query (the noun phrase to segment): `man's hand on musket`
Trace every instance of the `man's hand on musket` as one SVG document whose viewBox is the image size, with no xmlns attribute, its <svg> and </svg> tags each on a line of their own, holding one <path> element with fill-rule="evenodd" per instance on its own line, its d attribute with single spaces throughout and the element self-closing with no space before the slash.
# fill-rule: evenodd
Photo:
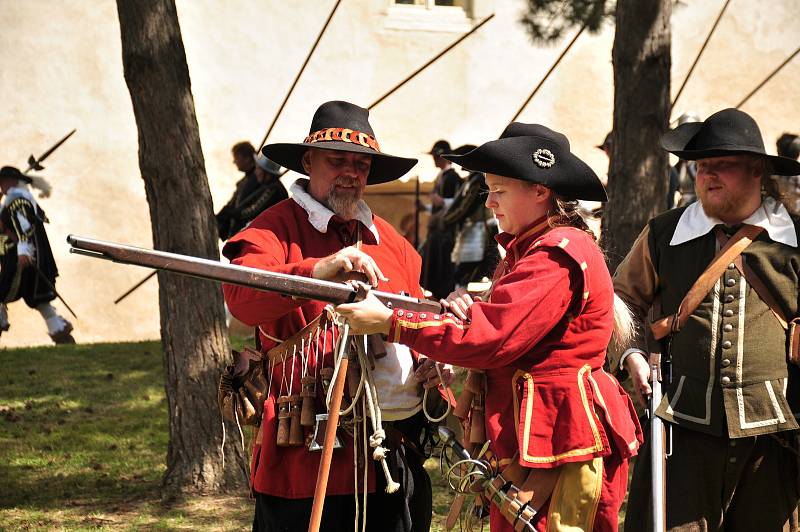
<svg viewBox="0 0 800 532">
<path fill-rule="evenodd" d="M 424 357 L 420 357 L 420 363 L 414 374 L 415 378 L 418 382 L 422 383 L 423 387 L 427 389 L 437 387 L 440 383 L 446 386 L 450 386 L 455 378 L 455 374 L 451 365 L 437 362 L 429 358 Z M 437 372 L 436 366 L 440 371 Z"/>
<path fill-rule="evenodd" d="M 350 327 L 351 333 L 360 335 L 377 334 L 388 334 L 390 327 L 393 312 L 377 299 L 375 295 L 370 292 L 364 300 L 353 303 L 337 305 L 335 310 L 348 321 Z"/>
<path fill-rule="evenodd" d="M 648 397 L 652 394 L 652 389 L 649 381 L 651 376 L 650 367 L 648 361 L 641 352 L 636 351 L 629 354 L 626 358 L 624 363 L 633 383 L 633 387 L 636 392 L 633 396 L 640 402 L 641 406 L 646 407 L 648 402 Z"/>
<path fill-rule="evenodd" d="M 320 260 L 313 268 L 312 277 L 323 280 L 342 281 L 347 280 L 347 274 L 351 272 L 360 272 L 366 275 L 367 281 L 373 286 L 377 286 L 379 281 L 388 281 L 372 257 L 352 245 Z"/>
<path fill-rule="evenodd" d="M 457 290 L 448 295 L 445 299 L 441 299 L 440 302 L 446 311 L 450 312 L 462 320 L 467 320 L 467 314 L 469 307 L 478 301 L 482 301 L 480 297 L 473 298 L 464 288 L 458 288 Z"/>
</svg>

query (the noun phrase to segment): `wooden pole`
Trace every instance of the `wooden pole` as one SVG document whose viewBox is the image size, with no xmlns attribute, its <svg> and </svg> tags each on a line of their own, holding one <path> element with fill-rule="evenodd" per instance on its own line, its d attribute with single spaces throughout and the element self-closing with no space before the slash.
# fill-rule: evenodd
<svg viewBox="0 0 800 532">
<path fill-rule="evenodd" d="M 755 94 L 769 81 L 787 64 L 796 56 L 800 53 L 800 47 L 797 48 L 789 57 L 774 70 L 757 86 L 741 101 L 736 105 L 736 109 L 738 109 L 743 105 Z"/>
<path fill-rule="evenodd" d="M 340 363 L 333 386 L 322 452 L 315 489 L 312 509 L 308 532 L 319 532 L 324 504 L 334 445 L 339 418 L 348 364 L 348 358 L 344 352 L 348 341 L 349 327 L 345 321 L 341 336 Z"/>
<path fill-rule="evenodd" d="M 671 104 L 671 109 L 673 108 L 681 95 L 698 62 L 715 30 L 730 2 L 730 0 L 726 0 L 705 40 L 697 54 L 680 87 L 676 95 Z"/>
<path fill-rule="evenodd" d="M 306 57 L 304 62 L 296 76 L 291 86 L 279 108 L 262 140 L 257 151 L 258 153 L 264 145 L 294 89 L 298 82 L 309 61 L 321 39 L 341 2 L 341 0 L 337 0 L 328 17 Z"/>
<path fill-rule="evenodd" d="M 494 13 L 485 18 L 478 24 L 447 47 L 395 86 L 377 99 L 366 108 L 370 110 L 377 105 L 412 79 L 468 37 L 477 31 L 481 27 L 494 17 Z"/>
<path fill-rule="evenodd" d="M 522 112 L 559 64 L 586 28 L 584 24 L 568 44 L 559 56 L 525 101 L 518 110 L 510 122 L 514 122 L 520 116 Z"/>
</svg>

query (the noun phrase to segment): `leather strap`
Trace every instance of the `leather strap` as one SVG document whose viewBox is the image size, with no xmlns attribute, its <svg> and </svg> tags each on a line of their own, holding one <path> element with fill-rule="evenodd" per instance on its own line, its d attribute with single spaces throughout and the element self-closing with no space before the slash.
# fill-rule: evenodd
<svg viewBox="0 0 800 532">
<path fill-rule="evenodd" d="M 769 307 L 777 321 L 780 323 L 784 330 L 788 330 L 788 323 L 789 321 L 781 308 L 766 285 L 762 280 L 749 266 L 743 258 L 739 255 L 734 262 L 736 268 L 746 281 L 751 286 L 762 301 Z M 722 231 L 716 228 L 715 232 L 718 240 L 722 246 L 727 242 L 728 236 Z"/>
<path fill-rule="evenodd" d="M 685 324 L 689 317 L 713 287 L 729 264 L 735 260 L 758 236 L 765 229 L 761 227 L 745 224 L 732 236 L 718 252 L 710 264 L 693 285 L 682 301 L 676 313 L 654 322 L 650 326 L 656 340 L 660 340 L 672 333 L 679 331 Z"/>
</svg>

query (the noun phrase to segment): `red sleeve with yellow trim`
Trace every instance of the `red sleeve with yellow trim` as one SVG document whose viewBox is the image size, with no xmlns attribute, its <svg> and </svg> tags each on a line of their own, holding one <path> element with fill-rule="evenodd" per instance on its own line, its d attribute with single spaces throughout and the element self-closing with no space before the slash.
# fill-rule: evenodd
<svg viewBox="0 0 800 532">
<path fill-rule="evenodd" d="M 542 246 L 518 261 L 512 270 L 497 281 L 493 289 L 490 302 L 479 302 L 472 305 L 469 312 L 470 321 L 465 322 L 449 314 L 416 313 L 400 309 L 394 311 L 388 336 L 390 341 L 403 343 L 439 361 L 466 367 L 489 369 L 507 366 L 530 351 L 540 341 L 563 319 L 577 293 L 581 293 L 582 279 L 579 265 L 564 251 L 556 247 Z"/>
</svg>

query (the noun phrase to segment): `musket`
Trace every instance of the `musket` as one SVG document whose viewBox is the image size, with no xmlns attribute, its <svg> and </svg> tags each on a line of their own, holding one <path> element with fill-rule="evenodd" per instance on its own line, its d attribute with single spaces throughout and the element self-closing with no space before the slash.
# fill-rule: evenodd
<svg viewBox="0 0 800 532">
<path fill-rule="evenodd" d="M 399 307 L 418 312 L 441 312 L 442 308 L 439 302 L 369 289 L 362 283 L 350 284 L 272 272 L 250 267 L 222 263 L 216 260 L 136 247 L 72 235 L 68 235 L 67 242 L 71 245 L 70 252 L 94 258 L 177 273 L 183 275 L 271 292 L 302 299 L 315 300 L 335 304 L 349 303 L 363 299 L 369 291 L 389 308 Z"/>
<path fill-rule="evenodd" d="M 22 174 L 26 174 L 32 170 L 40 171 L 44 169 L 44 168 L 41 164 L 45 159 L 57 149 L 69 138 L 76 132 L 75 128 L 38 157 L 38 160 L 32 153 L 28 159 L 28 168 Z"/>
<path fill-rule="evenodd" d="M 664 377 L 669 375 L 669 368 L 665 365 L 662 369 L 662 359 L 660 353 L 650 353 L 649 363 L 651 376 L 651 392 L 649 405 L 650 415 L 650 435 L 651 451 L 650 464 L 651 468 L 652 516 L 652 532 L 664 532 L 666 527 L 666 513 L 665 509 L 666 503 L 666 432 L 663 420 L 657 416 L 655 412 L 662 399 L 662 381 Z"/>
<path fill-rule="evenodd" d="M 72 253 L 119 263 L 147 267 L 193 277 L 261 290 L 298 298 L 314 300 L 337 304 L 353 302 L 364 298 L 370 289 L 363 283 L 349 284 L 265 271 L 255 268 L 222 263 L 218 261 L 173 253 L 141 248 L 76 236 L 70 234 L 67 238 Z M 339 353 L 340 364 L 331 399 L 330 411 L 315 492 L 309 531 L 315 531 L 319 528 L 331 461 L 347 366 L 347 357 Z M 385 292 L 370 290 L 389 309 L 396 306 L 413 311 L 438 313 L 442 311 L 441 303 Z M 343 335 L 347 334 L 345 322 Z"/>
</svg>

